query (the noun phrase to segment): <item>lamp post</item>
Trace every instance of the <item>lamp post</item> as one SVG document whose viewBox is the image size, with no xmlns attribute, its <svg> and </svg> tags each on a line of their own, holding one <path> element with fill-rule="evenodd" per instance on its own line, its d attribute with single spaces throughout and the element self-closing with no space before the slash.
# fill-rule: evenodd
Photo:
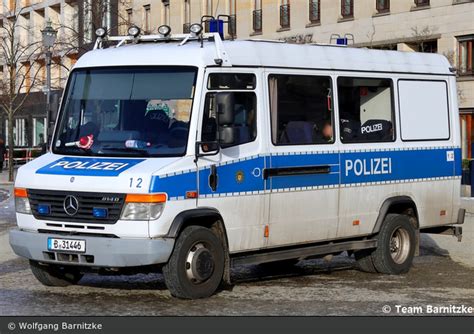
<svg viewBox="0 0 474 334">
<path fill-rule="evenodd" d="M 52 48 L 55 42 L 57 34 L 57 30 L 53 29 L 51 20 L 48 20 L 47 24 L 43 30 L 41 30 L 42 36 L 42 43 L 45 51 L 46 69 L 46 86 L 47 84 L 46 92 L 47 96 L 46 105 L 47 103 L 46 112 L 46 131 L 45 135 L 46 147 L 49 149 L 51 121 L 51 72 L 52 52 Z"/>
</svg>

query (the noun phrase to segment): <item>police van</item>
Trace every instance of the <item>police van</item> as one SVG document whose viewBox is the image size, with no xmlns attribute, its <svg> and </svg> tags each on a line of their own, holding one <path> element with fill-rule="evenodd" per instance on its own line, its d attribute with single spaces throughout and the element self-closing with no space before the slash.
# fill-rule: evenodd
<svg viewBox="0 0 474 334">
<path fill-rule="evenodd" d="M 302 260 L 347 252 L 362 271 L 387 274 L 407 273 L 419 248 L 419 233 L 441 233 L 461 237 L 465 211 L 460 206 L 461 149 L 455 74 L 448 61 L 441 55 L 348 48 L 334 45 L 298 45 L 259 40 L 224 41 L 219 33 L 204 33 L 201 24 L 193 24 L 190 34 L 173 35 L 167 26 L 160 27 L 157 35 L 142 35 L 137 27 L 130 27 L 128 36 L 107 36 L 104 29 L 99 29 L 95 49 L 79 59 L 68 79 L 48 153 L 20 168 L 14 185 L 18 228 L 10 233 L 10 243 L 16 254 L 29 259 L 33 275 L 46 286 L 64 286 L 78 283 L 85 272 L 104 274 L 161 270 L 172 296 L 191 299 L 211 296 L 222 284 L 231 284 L 230 268 L 237 265 L 271 263 L 280 267 Z"/>
</svg>

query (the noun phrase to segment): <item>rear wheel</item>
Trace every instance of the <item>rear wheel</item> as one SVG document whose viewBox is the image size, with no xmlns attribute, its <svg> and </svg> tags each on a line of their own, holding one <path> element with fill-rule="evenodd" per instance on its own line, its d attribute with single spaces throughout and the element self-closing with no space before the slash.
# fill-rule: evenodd
<svg viewBox="0 0 474 334">
<path fill-rule="evenodd" d="M 416 246 L 416 230 L 408 216 L 400 214 L 388 214 L 385 219 L 377 238 L 377 247 L 371 256 L 375 268 L 378 272 L 388 274 L 402 274 L 408 272 L 412 265 Z"/>
<path fill-rule="evenodd" d="M 224 271 L 225 255 L 224 247 L 222 241 L 209 229 L 198 226 L 191 226 L 184 229 L 177 239 L 173 252 L 168 262 L 163 268 L 163 272 L 166 284 L 172 295 L 179 298 L 188 299 L 194 299 L 210 297 L 217 289 L 221 283 Z"/>
<path fill-rule="evenodd" d="M 46 286 L 63 287 L 77 284 L 83 276 L 76 268 L 69 266 L 47 265 L 43 265 L 36 261 L 30 260 L 30 267 L 33 274 L 37 280 Z"/>
</svg>

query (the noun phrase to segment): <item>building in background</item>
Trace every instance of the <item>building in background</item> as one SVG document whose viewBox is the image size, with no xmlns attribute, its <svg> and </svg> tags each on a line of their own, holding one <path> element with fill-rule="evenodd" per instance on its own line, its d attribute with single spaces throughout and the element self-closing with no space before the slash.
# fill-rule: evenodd
<svg viewBox="0 0 474 334">
<path fill-rule="evenodd" d="M 156 33 L 158 27 L 163 24 L 169 24 L 175 33 L 187 32 L 191 23 L 200 22 L 203 15 L 217 16 L 221 14 L 230 15 L 235 24 L 230 26 L 230 32 L 235 30 L 238 39 L 271 39 L 284 40 L 291 43 L 331 43 L 336 36 L 347 36 L 354 47 L 364 47 L 405 51 L 436 52 L 445 55 L 457 70 L 463 142 L 463 158 L 473 158 L 472 145 L 474 140 L 474 0 L 306 0 L 132 0 L 120 6 L 119 11 L 124 19 L 122 33 L 126 33 L 126 25 L 136 24 L 149 33 Z"/>
<path fill-rule="evenodd" d="M 45 128 L 46 120 L 46 108 L 45 81 L 46 73 L 44 51 L 41 47 L 42 37 L 41 32 L 49 20 L 54 29 L 58 31 L 56 42 L 53 48 L 53 56 L 51 68 L 52 100 L 53 118 L 59 106 L 59 102 L 68 74 L 80 55 L 91 49 L 95 38 L 95 28 L 102 26 L 108 26 L 112 34 L 118 34 L 118 12 L 119 2 L 126 4 L 125 0 L 20 0 L 0 0 L 0 27 L 8 26 L 8 20 L 18 22 L 16 32 L 16 41 L 23 44 L 38 45 L 35 49 L 37 54 L 24 60 L 21 65 L 22 71 L 28 73 L 23 83 L 22 92 L 31 91 L 24 105 L 15 115 L 14 124 L 14 141 L 16 147 L 36 147 L 46 138 Z M 9 142 L 7 131 L 8 121 L 5 114 L 0 111 L 0 137 Z M 7 80 L 7 66 L 0 52 L 0 80 Z"/>
</svg>

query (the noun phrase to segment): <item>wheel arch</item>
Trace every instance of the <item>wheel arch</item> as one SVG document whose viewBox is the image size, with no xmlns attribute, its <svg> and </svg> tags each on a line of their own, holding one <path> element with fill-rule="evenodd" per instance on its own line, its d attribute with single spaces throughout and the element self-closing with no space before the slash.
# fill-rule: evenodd
<svg viewBox="0 0 474 334">
<path fill-rule="evenodd" d="M 391 213 L 401 214 L 405 214 L 411 217 L 410 221 L 414 224 L 415 228 L 418 229 L 419 227 L 419 219 L 418 210 L 415 201 L 409 196 L 396 196 L 388 198 L 384 201 L 380 208 L 379 213 L 372 233 L 378 233 L 382 226 L 384 220 L 387 215 Z"/>
<path fill-rule="evenodd" d="M 229 243 L 226 228 L 221 214 L 217 209 L 210 207 L 202 207 L 200 208 L 192 209 L 181 212 L 175 217 L 166 236 L 169 238 L 177 238 L 183 229 L 189 226 L 199 226 L 206 227 L 214 231 L 219 237 L 222 240 L 225 252 L 225 267 L 223 280 L 227 285 L 231 285 L 230 276 L 230 266 Z"/>
</svg>

